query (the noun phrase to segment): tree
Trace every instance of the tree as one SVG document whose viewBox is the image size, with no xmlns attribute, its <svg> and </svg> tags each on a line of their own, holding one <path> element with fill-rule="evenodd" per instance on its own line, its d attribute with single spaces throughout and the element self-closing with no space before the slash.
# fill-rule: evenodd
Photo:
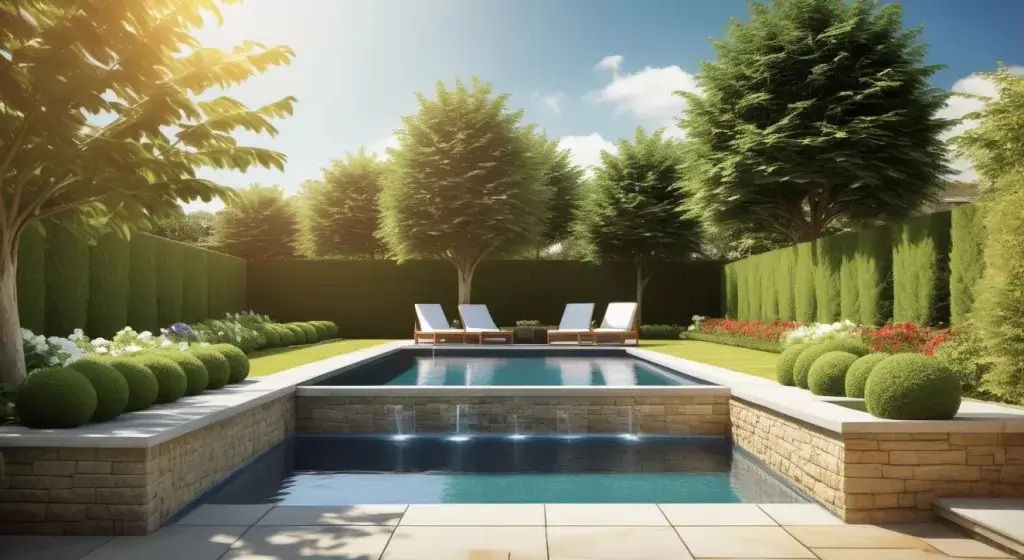
<svg viewBox="0 0 1024 560">
<path fill-rule="evenodd" d="M 152 229 L 153 234 L 162 237 L 201 247 L 210 248 L 213 244 L 214 213 L 201 211 L 160 220 Z"/>
<path fill-rule="evenodd" d="M 225 95 L 200 102 L 194 97 L 212 88 L 235 85 L 272 67 L 289 63 L 293 55 L 291 49 L 245 43 L 229 53 L 200 47 L 190 33 L 209 14 L 220 15 L 213 0 L 111 2 L 94 0 L 74 2 L 0 0 L 0 181 L 3 206 L 0 212 L 0 377 L 9 386 L 17 386 L 26 376 L 17 309 L 16 274 L 19 239 L 24 230 L 42 219 L 54 218 L 83 235 L 95 236 L 110 229 L 126 237 L 131 227 L 148 227 L 153 221 L 181 214 L 178 202 L 231 195 L 223 186 L 197 177 L 196 170 L 205 167 L 245 170 L 253 166 L 283 168 L 285 155 L 266 149 L 239 146 L 231 134 L 237 129 L 275 135 L 271 119 L 291 115 L 294 98 L 288 97 L 254 110 Z"/>
<path fill-rule="evenodd" d="M 677 142 L 664 138 L 661 128 L 650 135 L 638 127 L 633 142 L 621 140 L 616 155 L 605 151 L 600 154 L 601 163 L 587 189 L 577 219 L 577 234 L 587 249 L 587 259 L 599 262 L 606 260 L 632 261 L 636 271 L 636 295 L 639 322 L 644 290 L 650 278 L 652 263 L 659 261 L 691 258 L 700 251 L 700 226 L 698 221 L 683 216 L 678 209 L 684 202 L 684 194 L 677 186 L 683 152 Z"/>
<path fill-rule="evenodd" d="M 928 85 L 928 78 L 941 67 L 923 65 L 925 47 L 917 42 L 921 31 L 902 29 L 900 5 L 893 3 L 878 10 L 876 0 L 773 0 L 770 5 L 750 4 L 751 22 L 732 21 L 724 40 L 713 42 L 719 60 L 704 63 L 698 79 L 703 94 L 681 93 L 689 105 L 679 124 L 687 133 L 687 167 L 684 180 L 691 215 L 725 228 L 753 225 L 762 230 L 779 232 L 794 242 L 822 236 L 836 220 L 901 219 L 912 215 L 923 203 L 935 200 L 948 171 L 946 149 L 939 136 L 954 123 L 937 115 L 948 95 Z"/>
<path fill-rule="evenodd" d="M 533 256 L 538 259 L 542 250 L 556 243 L 566 243 L 570 239 L 573 220 L 581 198 L 584 175 L 583 169 L 573 164 L 569 150 L 559 150 L 557 141 L 551 140 L 539 133 L 535 138 L 534 152 L 542 166 L 543 182 L 549 191 L 549 214 Z"/>
<path fill-rule="evenodd" d="M 459 81 L 451 91 L 438 82 L 435 100 L 418 94 L 419 112 L 403 119 L 404 127 L 397 132 L 398 148 L 390 150 L 393 170 L 382 192 L 383 235 L 391 252 L 400 262 L 414 258 L 441 258 L 453 264 L 458 271 L 458 295 L 460 304 L 470 302 L 473 275 L 479 263 L 489 256 L 527 250 L 534 246 L 545 225 L 549 193 L 542 180 L 542 169 L 532 150 L 532 129 L 520 127 L 522 113 L 507 110 L 508 95 L 492 95 L 492 87 L 473 78 L 471 90 Z"/>
<path fill-rule="evenodd" d="M 331 167 L 323 171 L 323 180 L 305 182 L 300 201 L 298 252 L 309 258 L 341 257 L 382 258 L 385 254 L 385 247 L 378 234 L 379 224 L 378 198 L 384 178 L 386 167 L 384 163 L 361 150 L 356 155 L 349 154 L 345 159 L 333 161 Z"/>
<path fill-rule="evenodd" d="M 285 198 L 282 188 L 254 185 L 246 189 L 239 189 L 222 210 L 216 214 L 214 224 L 214 241 L 217 247 L 227 253 L 245 259 L 286 259 L 295 257 L 294 247 L 297 231 L 297 223 L 294 210 L 290 200 Z"/>
<path fill-rule="evenodd" d="M 969 159 L 982 182 L 982 187 L 987 188 L 1015 173 L 1024 165 L 1024 76 L 1013 72 L 1010 68 L 1002 67 L 997 72 L 981 74 L 995 85 L 998 97 L 992 98 L 962 94 L 957 95 L 978 99 L 984 103 L 983 110 L 965 115 L 964 120 L 977 121 L 978 125 L 950 140 L 960 155 Z"/>
</svg>

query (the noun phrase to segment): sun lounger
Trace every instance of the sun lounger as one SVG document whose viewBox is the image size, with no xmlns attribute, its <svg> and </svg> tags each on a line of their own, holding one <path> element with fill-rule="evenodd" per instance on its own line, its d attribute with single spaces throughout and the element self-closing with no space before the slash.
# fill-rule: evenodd
<svg viewBox="0 0 1024 560">
<path fill-rule="evenodd" d="M 414 324 L 414 343 L 418 344 L 421 339 L 429 339 L 434 345 L 439 341 L 465 341 L 466 334 L 464 330 L 452 328 L 446 318 L 442 307 L 438 304 L 414 304 L 417 320 Z"/>
<path fill-rule="evenodd" d="M 513 343 L 513 332 L 500 330 L 494 322 L 486 306 L 481 304 L 461 304 L 458 309 L 466 332 L 467 341 L 476 338 L 481 345 L 485 339 L 501 339 Z"/>
<path fill-rule="evenodd" d="M 574 340 L 580 344 L 585 338 L 592 341 L 591 325 L 594 303 L 571 303 L 566 305 L 558 329 L 547 331 L 547 340 L 549 344 L 559 339 L 566 340 Z"/>
<path fill-rule="evenodd" d="M 614 302 L 608 304 L 601 326 L 593 330 L 593 334 L 595 343 L 600 342 L 602 338 L 617 340 L 624 345 L 627 340 L 633 339 L 639 345 L 639 327 L 636 316 L 637 306 L 636 302 Z"/>
</svg>

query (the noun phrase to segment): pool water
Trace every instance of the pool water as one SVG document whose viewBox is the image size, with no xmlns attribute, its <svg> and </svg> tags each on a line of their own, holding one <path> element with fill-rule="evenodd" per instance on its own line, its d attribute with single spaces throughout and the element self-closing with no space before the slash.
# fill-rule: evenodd
<svg viewBox="0 0 1024 560">
<path fill-rule="evenodd" d="M 466 386 L 671 386 L 704 384 L 699 380 L 668 371 L 654 364 L 634 358 L 621 351 L 590 351 L 584 352 L 548 351 L 542 352 L 498 350 L 453 352 L 442 350 L 411 349 L 398 352 L 319 382 L 316 385 Z"/>
<path fill-rule="evenodd" d="M 473 436 L 461 441 L 435 436 L 400 440 L 390 436 L 296 436 L 271 450 L 207 494 L 201 502 L 217 504 L 271 504 L 299 506 L 327 506 L 365 504 L 482 503 L 626 503 L 649 502 L 694 503 L 794 503 L 806 499 L 767 471 L 757 462 L 722 438 L 675 437 L 646 437 L 635 441 L 616 436 L 547 436 L 518 439 L 502 436 Z"/>
</svg>

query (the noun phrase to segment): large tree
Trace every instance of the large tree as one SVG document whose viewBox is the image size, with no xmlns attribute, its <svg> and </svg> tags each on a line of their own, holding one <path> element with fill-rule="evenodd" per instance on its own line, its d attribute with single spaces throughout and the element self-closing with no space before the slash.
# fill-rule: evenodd
<svg viewBox="0 0 1024 560">
<path fill-rule="evenodd" d="M 378 232 L 379 226 L 378 199 L 386 170 L 386 164 L 361 150 L 356 154 L 348 154 L 345 159 L 333 161 L 331 167 L 323 170 L 323 179 L 304 183 L 300 199 L 299 226 L 300 230 L 298 248 L 302 255 L 311 258 L 353 257 L 375 259 L 384 257 L 386 250 Z"/>
<path fill-rule="evenodd" d="M 224 209 L 217 213 L 214 220 L 214 242 L 217 248 L 229 254 L 246 259 L 286 259 L 295 257 L 294 247 L 298 230 L 295 210 L 291 200 L 285 197 L 281 187 L 254 185 L 248 188 L 237 190 Z"/>
<path fill-rule="evenodd" d="M 636 273 L 636 300 L 638 304 L 638 321 L 645 287 L 650 279 L 652 264 L 659 261 L 688 259 L 698 254 L 701 248 L 699 221 L 681 215 L 679 208 L 684 202 L 684 194 L 677 186 L 683 156 L 680 143 L 664 137 L 661 129 L 649 134 L 639 127 L 632 142 L 621 140 L 615 155 L 604 150 L 600 155 L 601 163 L 587 187 L 576 221 L 577 234 L 586 249 L 587 259 L 595 261 L 628 261 L 633 263 Z"/>
<path fill-rule="evenodd" d="M 703 63 L 698 80 L 702 93 L 683 93 L 689 105 L 679 124 L 687 133 L 688 163 L 684 181 L 691 214 L 725 228 L 748 226 L 779 232 L 795 242 L 822 236 L 836 220 L 901 219 L 936 197 L 949 170 L 942 135 L 953 123 L 937 116 L 948 95 L 930 86 L 927 79 L 941 67 L 924 65 L 925 47 L 918 42 L 920 29 L 904 30 L 898 3 L 879 8 L 875 0 L 773 0 L 769 5 L 750 3 L 750 22 L 732 21 L 724 40 L 712 42 L 719 59 Z"/>
<path fill-rule="evenodd" d="M 239 146 L 231 134 L 238 129 L 275 135 L 270 119 L 291 114 L 294 99 L 286 98 L 254 110 L 229 97 L 212 97 L 200 102 L 194 97 L 214 87 L 232 86 L 274 66 L 287 64 L 293 55 L 290 49 L 245 43 L 229 53 L 201 47 L 190 34 L 210 14 L 220 17 L 214 0 L 134 0 L 25 1 L 0 0 L 0 194 L 3 204 L 0 213 L 0 380 L 14 387 L 26 376 L 17 309 L 16 274 L 19 240 L 25 229 L 44 218 L 55 218 L 84 236 L 111 229 L 125 235 L 131 226 L 147 226 L 151 221 L 181 214 L 178 202 L 231 195 L 225 188 L 197 176 L 197 169 L 208 167 L 245 170 L 253 166 L 283 167 L 285 156 L 272 150 Z"/>
<path fill-rule="evenodd" d="M 490 256 L 527 250 L 533 247 L 543 230 L 547 216 L 549 192 L 543 181 L 542 167 L 533 150 L 533 130 L 521 127 L 521 111 L 512 112 L 507 109 L 508 95 L 493 95 L 491 86 L 474 79 L 471 88 L 459 81 L 453 90 L 438 82 L 434 100 L 418 94 L 419 112 L 403 119 L 403 128 L 397 132 L 398 148 L 390 150 L 393 168 L 382 192 L 382 232 L 392 254 L 400 261 L 416 258 L 440 258 L 452 263 L 457 270 L 459 303 L 470 303 L 472 277 L 480 262 Z"/>
<path fill-rule="evenodd" d="M 214 214 L 210 212 L 201 211 L 168 218 L 158 221 L 151 231 L 155 235 L 197 246 L 207 248 L 213 246 Z"/>
<path fill-rule="evenodd" d="M 572 233 L 571 228 L 583 192 L 584 170 L 572 162 L 569 150 L 559 149 L 557 141 L 549 140 L 544 134 L 538 134 L 535 138 L 534 152 L 540 163 L 543 175 L 542 181 L 549 191 L 549 213 L 535 251 L 533 257 L 538 258 L 542 250 L 556 243 L 568 243 Z"/>
</svg>

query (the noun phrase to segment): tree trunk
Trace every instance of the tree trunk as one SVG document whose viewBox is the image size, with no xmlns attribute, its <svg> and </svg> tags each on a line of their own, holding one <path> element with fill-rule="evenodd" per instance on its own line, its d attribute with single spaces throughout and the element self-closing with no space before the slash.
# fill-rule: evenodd
<svg viewBox="0 0 1024 560">
<path fill-rule="evenodd" d="M 456 264 L 458 277 L 458 304 L 467 304 L 471 303 L 471 289 L 472 281 L 475 269 L 475 265 L 460 264 Z"/>
<path fill-rule="evenodd" d="M 26 376 L 26 367 L 21 334 L 17 297 L 16 252 L 5 251 L 6 255 L 0 256 L 6 262 L 0 262 L 0 382 L 8 389 L 13 389 L 19 386 Z"/>
<path fill-rule="evenodd" d="M 646 285 L 649 280 L 649 274 L 642 259 L 636 259 L 636 301 L 637 305 L 636 316 L 636 321 L 638 324 L 642 324 L 642 315 L 641 315 L 643 300 L 643 295 Z"/>
</svg>

